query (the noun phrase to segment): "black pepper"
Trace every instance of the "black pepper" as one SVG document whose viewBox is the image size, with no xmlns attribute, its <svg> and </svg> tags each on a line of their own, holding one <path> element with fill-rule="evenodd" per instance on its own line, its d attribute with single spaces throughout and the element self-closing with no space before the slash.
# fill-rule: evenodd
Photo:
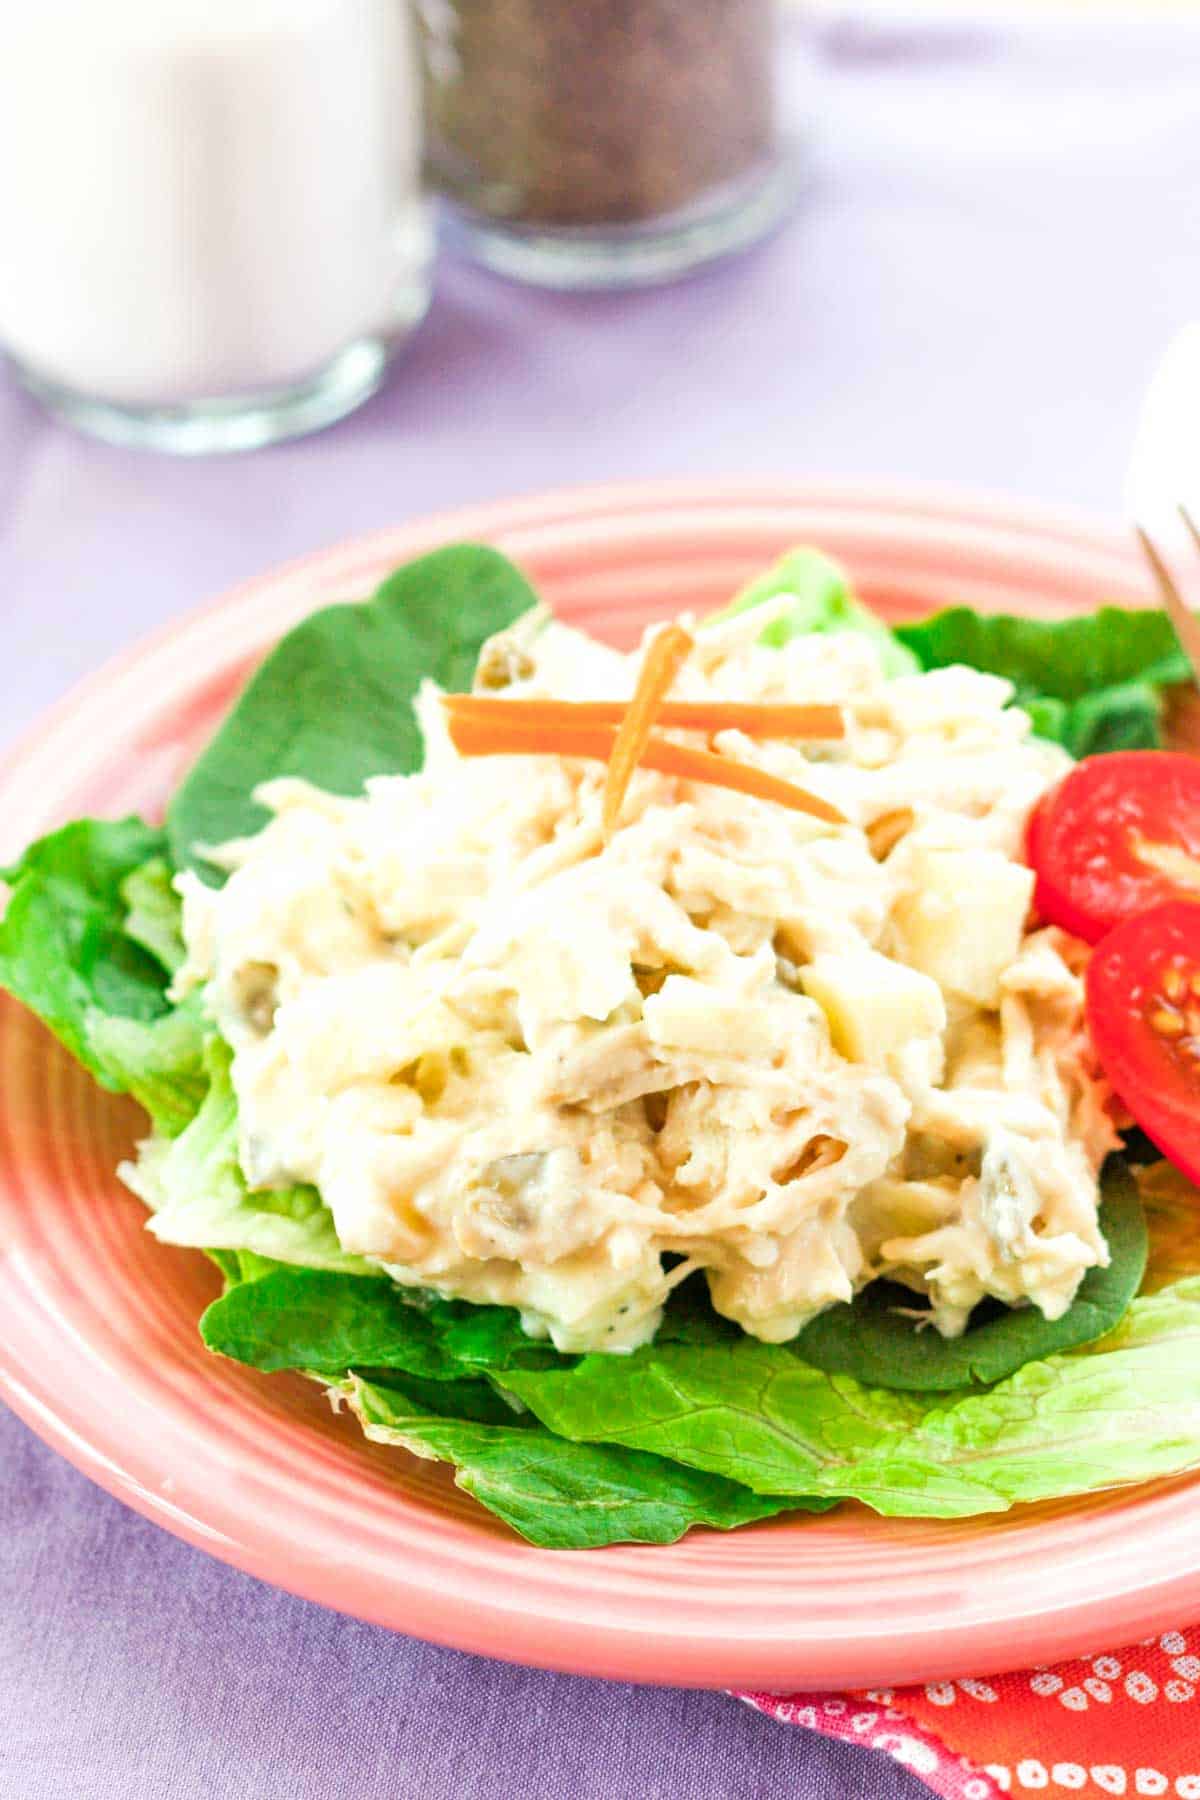
<svg viewBox="0 0 1200 1800">
<path fill-rule="evenodd" d="M 419 0 L 431 171 L 436 184 L 465 208 L 496 221 L 552 227 L 636 225 L 681 212 L 753 171 L 773 155 L 775 128 L 773 97 L 774 0 Z"/>
</svg>

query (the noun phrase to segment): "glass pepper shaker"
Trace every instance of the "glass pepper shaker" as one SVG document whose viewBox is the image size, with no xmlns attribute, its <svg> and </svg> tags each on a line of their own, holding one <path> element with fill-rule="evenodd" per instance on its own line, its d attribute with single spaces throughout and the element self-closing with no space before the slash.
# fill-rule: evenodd
<svg viewBox="0 0 1200 1800">
<path fill-rule="evenodd" d="M 433 182 L 448 200 L 452 236 L 470 255 L 505 274 L 562 288 L 617 287 L 670 278 L 752 242 L 776 222 L 792 195 L 791 167 L 779 141 L 775 100 L 775 0 L 418 0 L 425 83 L 428 159 Z"/>
</svg>

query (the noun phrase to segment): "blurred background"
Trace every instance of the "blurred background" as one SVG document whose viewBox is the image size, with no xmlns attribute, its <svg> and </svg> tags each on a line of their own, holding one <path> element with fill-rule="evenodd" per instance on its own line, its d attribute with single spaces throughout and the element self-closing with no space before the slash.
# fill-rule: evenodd
<svg viewBox="0 0 1200 1800">
<path fill-rule="evenodd" d="M 1114 512 L 1147 381 L 1172 336 L 1194 316 L 1200 287 L 1200 9 L 1140 0 L 857 0 L 587 0 L 109 0 L 47 0 L 8 15 L 0 75 L 0 420 L 0 621 L 10 670 L 3 712 L 9 732 L 120 643 L 282 558 L 432 509 L 565 483 L 705 474 L 883 477 L 975 483 Z"/>
<path fill-rule="evenodd" d="M 427 510 L 564 483 L 703 473 L 883 476 L 980 483 L 1113 511 L 1145 384 L 1168 341 L 1198 305 L 1200 14 L 1185 5 L 1035 5 L 1032 0 L 786 5 L 777 19 L 768 0 L 416 0 L 177 0 L 47 1 L 10 22 L 0 72 L 0 432 L 0 613 L 9 667 L 22 670 L 4 697 L 10 731 L 119 643 L 284 557 Z"/>
</svg>

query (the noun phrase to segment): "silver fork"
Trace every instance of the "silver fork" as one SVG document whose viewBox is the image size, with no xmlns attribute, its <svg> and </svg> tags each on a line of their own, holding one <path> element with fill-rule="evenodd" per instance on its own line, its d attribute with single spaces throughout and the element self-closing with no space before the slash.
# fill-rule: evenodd
<svg viewBox="0 0 1200 1800">
<path fill-rule="evenodd" d="M 1135 524 L 1136 533 L 1156 584 L 1181 646 L 1191 665 L 1198 686 L 1200 686 L 1200 623 L 1186 603 L 1164 558 L 1147 531 L 1139 524 Z M 1186 506 L 1179 504 L 1178 512 L 1195 548 L 1200 552 L 1200 529 Z"/>
</svg>

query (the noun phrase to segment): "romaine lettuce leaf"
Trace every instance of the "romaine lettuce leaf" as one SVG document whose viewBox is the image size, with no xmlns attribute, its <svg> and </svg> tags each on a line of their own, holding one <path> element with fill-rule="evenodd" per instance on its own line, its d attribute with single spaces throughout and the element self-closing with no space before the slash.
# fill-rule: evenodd
<svg viewBox="0 0 1200 1800">
<path fill-rule="evenodd" d="M 227 1286 L 234 1285 L 242 1279 L 241 1257 L 238 1252 L 209 1247 L 203 1253 L 219 1270 Z"/>
<path fill-rule="evenodd" d="M 520 571 L 498 552 L 484 546 L 461 544 L 443 548 L 395 570 L 368 601 L 337 605 L 312 613 L 284 637 L 259 666 L 238 701 L 173 797 L 166 815 L 172 861 L 177 868 L 193 868 L 210 881 L 217 878 L 202 849 L 258 831 L 269 816 L 252 796 L 257 784 L 278 776 L 301 776 L 334 793 L 356 794 L 370 776 L 419 768 L 422 742 L 411 704 L 423 679 L 430 678 L 449 690 L 469 689 L 482 643 L 538 604 L 536 595 Z"/>
<path fill-rule="evenodd" d="M 157 1129 L 169 1136 L 179 1131 L 198 1108 L 208 1084 L 201 1065 L 203 1032 L 197 1007 L 170 1011 L 166 993 L 172 942 L 178 934 L 179 902 L 166 880 L 162 832 L 133 817 L 118 821 L 79 820 L 33 843 L 16 865 L 2 872 L 12 891 L 0 927 L 0 984 L 36 1014 L 106 1089 L 133 1094 L 148 1109 Z"/>
<path fill-rule="evenodd" d="M 522 1335 L 517 1314 L 509 1309 L 440 1301 L 394 1286 L 320 1271 L 273 1266 L 240 1256 L 242 1279 L 207 1309 L 200 1327 L 209 1348 L 265 1370 L 298 1368 L 319 1376 L 348 1401 L 370 1438 L 455 1464 L 458 1484 L 535 1544 L 550 1548 L 589 1548 L 622 1541 L 671 1542 L 696 1523 L 725 1528 L 793 1509 L 825 1510 L 833 1501 L 756 1496 L 734 1483 L 636 1451 L 572 1443 L 544 1430 L 519 1403 L 483 1378 L 489 1367 L 562 1365 L 570 1360 Z"/>
<path fill-rule="evenodd" d="M 507 1370 L 491 1378 L 522 1400 L 555 1435 L 649 1451 L 742 1483 L 762 1494 L 798 1493 L 855 1498 L 887 1514 L 950 1517 L 1006 1509 L 1012 1502 L 1070 1495 L 1180 1472 L 1200 1464 L 1200 1278 L 1190 1278 L 1152 1298 L 1135 1301 L 1119 1327 L 1095 1346 L 1034 1362 L 990 1390 L 945 1396 L 920 1396 L 864 1387 L 848 1376 L 830 1376 L 802 1362 L 787 1348 L 749 1341 L 721 1346 L 652 1345 L 627 1358 L 588 1356 L 570 1370 Z"/>
<path fill-rule="evenodd" d="M 32 843 L 16 864 L 0 872 L 11 891 L 0 927 L 0 984 L 36 1013 L 105 1087 L 120 1088 L 91 1042 L 91 1023 L 98 1013 L 149 1021 L 167 1010 L 163 967 L 126 931 L 127 907 L 120 890 L 128 877 L 162 848 L 162 833 L 133 817 L 118 821 L 79 820 Z"/>
<path fill-rule="evenodd" d="M 164 856 L 156 856 L 134 869 L 121 884 L 120 895 L 126 909 L 124 923 L 125 935 L 148 951 L 168 976 L 173 977 L 184 961 L 187 953 L 182 930 L 182 910 L 180 900 L 173 887 L 174 871 Z"/>
<path fill-rule="evenodd" d="M 848 1374 L 866 1385 L 913 1391 L 950 1390 L 999 1381 L 1027 1363 L 1099 1339 L 1116 1324 L 1139 1289 L 1147 1262 L 1147 1233 L 1137 1186 L 1120 1158 L 1112 1158 L 1105 1169 L 1100 1219 L 1111 1257 L 1108 1267 L 1087 1272 L 1068 1311 L 1057 1320 L 1048 1320 L 1035 1308 L 1007 1309 L 985 1301 L 961 1338 L 946 1340 L 910 1316 L 916 1301 L 912 1292 L 890 1283 L 874 1283 L 851 1303 L 831 1307 L 812 1321 L 789 1346 L 805 1361 L 829 1373 Z"/>
<path fill-rule="evenodd" d="M 868 636 L 876 643 L 885 673 L 895 675 L 917 672 L 918 662 L 881 620 L 853 594 L 846 572 L 832 559 L 814 548 L 798 547 L 790 551 L 741 591 L 717 618 L 732 616 L 784 594 L 794 599 L 786 615 L 772 622 L 763 632 L 761 641 L 766 645 L 779 647 L 797 636 L 850 630 Z"/>
<path fill-rule="evenodd" d="M 229 1285 L 259 1280 L 282 1269 L 286 1269 L 296 1266 L 282 1263 L 273 1258 L 264 1256 L 253 1251 L 243 1249 L 221 1253 L 226 1263 L 226 1272 Z"/>
<path fill-rule="evenodd" d="M 430 1392 L 392 1380 L 385 1384 L 352 1377 L 338 1386 L 371 1440 L 399 1446 L 418 1455 L 454 1463 L 457 1484 L 535 1545 L 551 1549 L 590 1549 L 618 1542 L 670 1543 L 697 1524 L 726 1529 L 808 1505 L 804 1500 L 756 1495 L 730 1481 L 639 1452 L 571 1442 L 515 1417 L 507 1425 L 438 1415 L 422 1404 Z M 824 1510 L 819 1500 L 810 1510 Z"/>
<path fill-rule="evenodd" d="M 484 1379 L 465 1378 L 441 1380 L 386 1371 L 355 1370 L 355 1378 L 374 1391 L 387 1390 L 393 1405 L 449 1423 L 453 1422 L 523 1428 L 534 1432 L 542 1429 L 527 1411 Z M 349 1381 L 324 1384 L 344 1398 Z"/>
<path fill-rule="evenodd" d="M 1120 1481 L 1182 1468 L 1200 1462 L 1200 1381 L 1172 1386 L 1167 1371 L 1200 1327 L 1200 1277 L 1094 1346 L 1103 1368 L 1080 1370 L 1079 1353 L 1040 1358 L 1000 1385 L 944 1393 L 887 1391 L 812 1367 L 791 1346 L 765 1346 L 714 1318 L 691 1282 L 670 1311 L 655 1343 L 629 1357 L 566 1357 L 524 1338 L 513 1310 L 436 1300 L 387 1284 L 298 1269 L 269 1269 L 212 1304 L 201 1325 L 208 1347 L 263 1369 L 302 1368 L 343 1385 L 358 1375 L 368 1389 L 415 1398 L 414 1382 L 433 1383 L 446 1397 L 484 1378 L 531 1410 L 555 1439 L 650 1453 L 777 1500 L 782 1495 L 860 1498 L 881 1511 L 953 1516 L 1002 1508 L 1014 1497 L 1089 1490 L 1107 1482 L 1096 1473 L 1101 1463 Z M 400 1418 L 389 1400 L 388 1440 L 446 1457 L 474 1472 L 464 1484 L 491 1506 L 495 1468 L 516 1451 L 524 1482 L 529 1444 L 453 1432 L 440 1402 L 430 1423 L 429 1391 Z M 1079 1393 L 1105 1395 L 1093 1444 L 1079 1448 L 1068 1430 Z M 1138 1264 L 1144 1256 L 1144 1233 L 1124 1177 L 1115 1183 L 1120 1218 L 1112 1230 L 1129 1232 Z M 539 1542 L 553 1542 L 528 1493 L 516 1518 L 502 1493 L 495 1509 Z M 559 1454 L 544 1447 L 536 1452 L 539 1471 Z M 1136 1414 L 1145 1399 L 1149 1429 L 1140 1436 Z"/>
<path fill-rule="evenodd" d="M 895 638 L 912 652 L 925 670 L 961 663 L 1002 676 L 1014 682 L 1017 702 L 1031 713 L 1037 733 L 1063 745 L 1075 757 L 1122 749 L 1160 747 L 1164 686 L 1190 679 L 1190 667 L 1165 612 L 1104 607 L 1092 613 L 1052 621 L 978 612 L 961 606 L 895 629 Z"/>
<path fill-rule="evenodd" d="M 215 1036 L 206 1043 L 204 1058 L 207 1092 L 197 1114 L 175 1138 L 155 1137 L 140 1146 L 137 1162 L 122 1166 L 122 1177 L 153 1211 L 148 1228 L 163 1242 L 204 1249 L 249 1251 L 282 1262 L 295 1262 L 312 1268 L 351 1271 L 360 1276 L 379 1275 L 376 1269 L 341 1249 L 330 1214 L 314 1188 L 304 1186 L 250 1191 L 238 1165 L 236 1100 L 229 1074 L 232 1053 Z"/>
<path fill-rule="evenodd" d="M 184 1004 L 149 1021 L 96 1011 L 89 1021 L 89 1046 L 108 1073 L 111 1082 L 136 1099 L 149 1114 L 156 1133 L 168 1139 L 178 1136 L 194 1119 L 209 1090 L 209 1077 L 205 1062 L 205 1048 L 212 1029 L 204 1020 L 198 996 L 193 996 Z"/>
</svg>

